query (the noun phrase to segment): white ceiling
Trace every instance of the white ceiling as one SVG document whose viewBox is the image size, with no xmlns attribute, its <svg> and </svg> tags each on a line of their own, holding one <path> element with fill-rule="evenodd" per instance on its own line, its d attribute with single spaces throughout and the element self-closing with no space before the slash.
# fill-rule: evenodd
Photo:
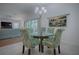
<svg viewBox="0 0 79 59">
<path fill-rule="evenodd" d="M 34 12 L 35 7 L 38 6 L 45 6 L 45 7 L 49 5 L 50 4 L 36 4 L 30 3 L 32 4 L 28 3 L 24 4 L 26 3 L 22 3 L 18 4 L 20 3 L 15 3 L 11 4 L 10 2 L 10 4 L 6 3 L 7 4 L 0 4 L 0 12 L 1 14 L 5 14 L 8 13 L 6 14 L 11 13 L 15 13 L 13 14 L 22 13 L 30 13 Z"/>
<path fill-rule="evenodd" d="M 45 4 L 41 3 L 43 4 L 37 3 L 0 3 L 0 17 L 2 17 L 2 18 L 6 16 L 6 15 L 11 16 L 14 18 L 18 17 L 17 18 L 19 17 L 20 18 L 26 17 L 28 15 L 34 14 L 35 7 L 37 6 L 41 7 L 42 6 L 46 7 L 50 4 Z"/>
<path fill-rule="evenodd" d="M 46 7 L 47 11 L 51 13 L 52 11 L 55 12 L 53 11 L 58 10 L 58 8 L 65 6 L 73 6 L 75 4 L 65 4 L 51 3 L 52 4 L 48 3 L 0 3 L 0 17 L 8 15 L 12 16 L 16 16 L 20 18 L 21 17 L 22 17 L 26 16 L 30 14 L 34 15 L 34 13 L 35 7 L 39 6 L 39 7 L 43 6 Z"/>
<path fill-rule="evenodd" d="M 60 5 L 61 6 L 65 5 L 65 4 L 56 4 L 55 3 L 53 4 L 53 3 L 51 4 L 50 3 L 0 3 L 0 16 L 1 14 L 10 14 L 11 13 L 12 14 L 13 13 L 13 14 L 17 14 L 17 13 L 24 13 L 25 15 L 27 13 L 30 14 L 30 13 L 33 13 L 35 9 L 36 6 L 39 6 L 40 8 L 42 6 L 46 7 L 48 9 L 47 7 L 49 6 L 49 7 L 52 6 L 52 7 L 56 7 Z M 66 4 L 66 5 L 68 5 Z"/>
</svg>

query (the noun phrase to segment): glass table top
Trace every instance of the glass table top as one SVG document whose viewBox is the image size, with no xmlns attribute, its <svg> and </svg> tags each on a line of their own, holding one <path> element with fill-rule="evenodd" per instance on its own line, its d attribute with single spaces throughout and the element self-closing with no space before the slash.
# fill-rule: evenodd
<svg viewBox="0 0 79 59">
<path fill-rule="evenodd" d="M 44 33 L 42 33 L 34 32 L 30 34 L 33 36 L 50 36 L 54 34 L 52 33 L 46 33 L 48 32 Z"/>
</svg>

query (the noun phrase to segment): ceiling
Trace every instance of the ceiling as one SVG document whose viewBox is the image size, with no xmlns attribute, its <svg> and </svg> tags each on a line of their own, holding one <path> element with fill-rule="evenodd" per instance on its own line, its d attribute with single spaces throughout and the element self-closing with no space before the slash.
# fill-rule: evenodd
<svg viewBox="0 0 79 59">
<path fill-rule="evenodd" d="M 18 18 L 19 16 L 19 19 L 27 16 L 28 15 L 34 14 L 35 8 L 35 7 L 39 6 L 39 7 L 43 6 L 46 7 L 51 4 L 47 4 L 41 3 L 42 4 L 38 3 L 0 3 L 0 17 L 3 18 L 6 16 L 9 16 L 10 18 L 10 16 L 14 18 Z"/>
<path fill-rule="evenodd" d="M 39 6 L 40 8 L 42 6 L 46 8 L 48 12 L 50 12 L 51 14 L 52 10 L 54 14 L 54 12 L 57 8 L 57 12 L 59 7 L 60 8 L 61 6 L 61 8 L 66 5 L 69 6 L 70 5 L 74 5 L 72 4 L 68 4 L 54 3 L 0 3 L 0 17 L 3 17 L 7 15 L 21 18 L 27 16 L 28 15 L 32 15 L 30 14 L 34 15 L 35 13 L 34 14 L 35 8 L 35 7 Z"/>
<path fill-rule="evenodd" d="M 30 13 L 34 12 L 35 7 L 38 6 L 42 6 L 46 7 L 50 4 L 40 4 L 34 3 L 36 4 L 32 3 L 25 3 L 27 4 L 23 3 L 8 3 L 10 4 L 7 3 L 3 4 L 2 2 L 0 5 L 0 12 L 1 14 L 5 14 L 8 13 L 6 14 L 12 13 L 17 14 L 18 13 L 22 13 L 26 14 L 26 13 L 30 14 Z"/>
<path fill-rule="evenodd" d="M 42 6 L 47 8 L 48 10 L 48 6 L 56 7 L 60 5 L 61 6 L 62 5 L 63 6 L 65 4 L 55 3 L 0 3 L 0 15 L 3 14 L 15 14 L 19 13 L 28 14 L 34 13 L 35 7 L 39 6 L 40 8 Z M 66 5 L 67 5 L 67 4 L 66 3 Z"/>
</svg>

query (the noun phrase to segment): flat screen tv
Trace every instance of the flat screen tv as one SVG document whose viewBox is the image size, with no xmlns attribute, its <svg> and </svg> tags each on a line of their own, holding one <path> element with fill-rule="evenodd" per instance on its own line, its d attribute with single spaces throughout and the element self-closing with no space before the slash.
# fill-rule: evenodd
<svg viewBox="0 0 79 59">
<path fill-rule="evenodd" d="M 8 29 L 12 28 L 12 23 L 10 22 L 1 22 L 1 28 L 3 29 L 7 29 L 10 28 Z"/>
</svg>

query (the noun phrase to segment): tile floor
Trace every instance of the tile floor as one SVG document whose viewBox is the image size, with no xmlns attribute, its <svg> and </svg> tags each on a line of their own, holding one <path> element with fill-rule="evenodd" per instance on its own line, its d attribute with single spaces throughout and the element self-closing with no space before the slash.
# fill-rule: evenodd
<svg viewBox="0 0 79 59">
<path fill-rule="evenodd" d="M 22 55 L 22 42 L 20 42 L 15 44 L 4 46 L 5 47 L 0 47 L 0 55 Z M 70 55 L 79 54 L 79 53 L 78 50 L 79 52 L 79 47 L 75 47 L 74 45 L 74 47 L 70 47 L 70 46 L 66 44 L 62 44 L 61 47 L 61 54 L 56 53 L 58 54 L 56 55 Z M 39 52 L 38 46 L 36 46 L 36 47 L 32 49 L 31 54 L 34 55 L 53 55 L 53 49 L 49 49 L 46 47 L 45 46 L 44 53 Z M 24 55 L 27 55 L 28 50 L 27 49 L 26 47 Z"/>
</svg>

